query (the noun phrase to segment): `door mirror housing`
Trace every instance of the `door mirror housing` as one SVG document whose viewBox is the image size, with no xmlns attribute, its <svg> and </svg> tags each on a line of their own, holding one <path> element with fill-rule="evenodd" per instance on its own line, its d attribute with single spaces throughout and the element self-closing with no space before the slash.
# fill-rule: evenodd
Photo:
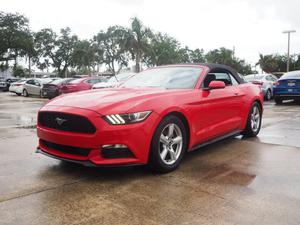
<svg viewBox="0 0 300 225">
<path fill-rule="evenodd" d="M 206 90 L 220 89 L 224 89 L 226 87 L 225 82 L 221 81 L 212 81 L 209 83 L 209 87 L 207 88 L 204 89 Z"/>
</svg>

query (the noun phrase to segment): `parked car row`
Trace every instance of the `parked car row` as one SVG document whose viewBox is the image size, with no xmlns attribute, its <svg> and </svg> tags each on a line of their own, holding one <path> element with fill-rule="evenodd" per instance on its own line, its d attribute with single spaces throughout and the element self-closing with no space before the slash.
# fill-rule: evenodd
<svg viewBox="0 0 300 225">
<path fill-rule="evenodd" d="M 115 87 L 119 85 L 125 81 L 130 77 L 134 75 L 134 73 L 124 73 L 109 78 L 104 76 L 103 77 L 97 76 L 85 76 L 74 78 L 67 78 L 63 79 L 59 78 L 36 78 L 15 80 L 16 82 L 10 84 L 9 91 L 18 95 L 22 95 L 25 97 L 32 95 L 38 96 L 43 98 L 47 98 L 51 99 L 62 94 L 88 90 L 93 89 L 104 88 Z M 2 84 L 2 85 L 6 87 L 6 84 Z M 1 87 L 1 82 L 0 86 Z"/>
<path fill-rule="evenodd" d="M 0 91 L 8 91 L 10 86 L 13 82 L 15 82 L 19 80 L 19 78 L 6 78 L 8 79 L 0 80 Z"/>
</svg>

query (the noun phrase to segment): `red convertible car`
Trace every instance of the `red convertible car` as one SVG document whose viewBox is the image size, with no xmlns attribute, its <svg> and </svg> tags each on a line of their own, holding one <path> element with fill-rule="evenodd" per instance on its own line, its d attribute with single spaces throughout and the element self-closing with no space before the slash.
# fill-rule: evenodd
<svg viewBox="0 0 300 225">
<path fill-rule="evenodd" d="M 263 95 L 260 87 L 251 83 L 246 83 L 242 77 L 229 67 L 215 64 L 188 64 L 186 65 L 177 65 L 163 66 L 146 70 L 129 79 L 118 88 L 86 91 L 58 97 L 41 108 L 38 114 L 38 121 L 37 132 L 39 140 L 38 152 L 57 159 L 89 165 L 103 166 L 110 165 L 149 164 L 158 172 L 169 172 L 177 168 L 187 152 L 191 151 L 210 143 L 232 136 L 242 134 L 247 137 L 256 136 L 260 131 L 263 106 Z"/>
</svg>

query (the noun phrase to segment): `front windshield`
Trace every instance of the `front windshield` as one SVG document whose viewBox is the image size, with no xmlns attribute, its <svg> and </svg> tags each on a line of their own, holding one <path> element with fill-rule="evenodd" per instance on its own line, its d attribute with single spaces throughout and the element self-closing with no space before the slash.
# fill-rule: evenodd
<svg viewBox="0 0 300 225">
<path fill-rule="evenodd" d="M 293 71 L 291 72 L 286 73 L 280 78 L 300 78 L 300 71 Z"/>
<path fill-rule="evenodd" d="M 113 76 L 107 81 L 112 83 L 116 82 L 120 82 L 124 81 L 132 75 L 134 74 L 130 73 L 125 73 L 127 74 L 123 73 L 125 74 L 119 74 L 115 76 Z M 116 80 L 116 76 L 117 78 L 119 80 Z"/>
<path fill-rule="evenodd" d="M 49 83 L 51 84 L 57 85 L 65 81 L 67 79 L 57 79 L 52 81 Z"/>
<path fill-rule="evenodd" d="M 249 76 L 245 76 L 246 81 L 251 82 L 252 81 L 259 80 L 263 79 L 264 75 L 247 75 Z"/>
<path fill-rule="evenodd" d="M 86 78 L 78 78 L 80 79 L 76 79 L 69 82 L 71 84 L 77 84 L 84 80 Z"/>
<path fill-rule="evenodd" d="M 156 87 L 170 89 L 193 89 L 197 82 L 202 71 L 202 68 L 192 67 L 163 67 L 161 68 L 149 69 L 138 74 L 134 76 L 121 85 L 121 87 L 131 88 L 134 87 Z"/>
</svg>

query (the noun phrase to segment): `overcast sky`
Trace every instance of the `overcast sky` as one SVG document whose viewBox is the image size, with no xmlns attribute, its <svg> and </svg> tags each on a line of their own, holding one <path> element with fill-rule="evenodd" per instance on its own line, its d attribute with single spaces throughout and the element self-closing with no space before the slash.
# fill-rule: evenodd
<svg viewBox="0 0 300 225">
<path fill-rule="evenodd" d="M 285 54 L 287 47 L 287 36 L 282 34 L 282 30 L 291 29 L 299 30 L 292 37 L 291 54 L 300 53 L 300 18 L 299 14 L 300 6 L 300 0 L 183 0 L 72 0 L 53 0 L 49 1 L 37 0 L 0 0 L 0 10 L 6 12 L 18 12 L 28 17 L 33 31 L 48 27 L 57 31 L 61 28 L 68 26 L 81 38 L 90 38 L 100 30 L 116 24 L 125 26 L 129 26 L 130 20 L 133 16 L 138 16 L 145 25 L 157 31 L 168 33 L 190 48 L 202 48 L 206 51 L 220 47 L 235 48 L 237 56 L 244 59 L 253 64 L 257 62 L 259 53 L 267 54 L 274 53 Z"/>
</svg>

